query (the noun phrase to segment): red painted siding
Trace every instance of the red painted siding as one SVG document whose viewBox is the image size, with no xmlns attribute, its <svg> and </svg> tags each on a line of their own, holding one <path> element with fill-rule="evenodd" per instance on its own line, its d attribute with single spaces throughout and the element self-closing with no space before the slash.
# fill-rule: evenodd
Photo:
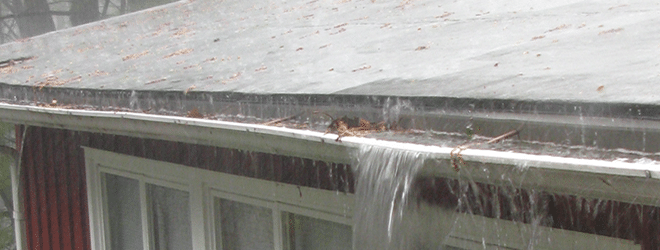
<svg viewBox="0 0 660 250">
<path fill-rule="evenodd" d="M 90 249 L 85 182 L 84 158 L 80 152 L 78 133 L 64 130 L 30 127 L 25 135 L 21 177 L 24 185 L 23 195 L 26 223 L 26 241 L 28 249 L 51 249 L 55 250 L 84 249 Z M 18 136 L 23 135 L 19 131 Z"/>
</svg>

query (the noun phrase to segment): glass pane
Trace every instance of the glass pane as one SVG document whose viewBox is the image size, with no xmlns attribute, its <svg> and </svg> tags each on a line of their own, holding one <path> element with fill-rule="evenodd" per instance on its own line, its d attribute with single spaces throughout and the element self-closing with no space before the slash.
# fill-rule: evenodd
<svg viewBox="0 0 660 250">
<path fill-rule="evenodd" d="M 110 249 L 143 249 L 142 236 L 142 231 L 140 211 L 139 186 L 139 181 L 137 180 L 105 173 L 106 193 L 106 204 L 108 215 L 108 222 L 110 233 Z"/>
<path fill-rule="evenodd" d="M 265 208 L 228 200 L 215 198 L 216 237 L 217 243 L 219 249 L 242 249 L 246 250 L 251 249 L 274 249 L 273 236 L 273 227 L 272 210 Z"/>
<path fill-rule="evenodd" d="M 350 226 L 328 221 L 313 218 L 290 213 L 286 213 L 283 217 L 284 232 L 288 233 L 287 238 L 288 249 L 294 250 L 343 250 L 352 249 L 352 230 Z"/>
<path fill-rule="evenodd" d="M 147 194 L 150 206 L 152 230 L 152 237 L 153 249 L 164 250 L 187 250 L 192 249 L 192 241 L 191 224 L 189 206 L 189 196 L 188 192 L 178 190 L 149 184 L 147 187 Z"/>
</svg>

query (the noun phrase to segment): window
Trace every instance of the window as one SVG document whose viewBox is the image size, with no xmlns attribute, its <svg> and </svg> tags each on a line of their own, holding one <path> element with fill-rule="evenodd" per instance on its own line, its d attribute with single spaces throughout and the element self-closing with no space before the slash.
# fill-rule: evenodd
<svg viewBox="0 0 660 250">
<path fill-rule="evenodd" d="M 274 249 L 274 243 L 273 212 L 264 206 L 268 204 L 261 204 L 262 206 L 246 203 L 234 201 L 227 199 L 215 198 L 214 214 L 215 216 L 216 246 L 222 246 L 221 249 Z"/>
<path fill-rule="evenodd" d="M 141 215 L 141 210 L 139 192 L 139 181 L 117 175 L 105 174 L 105 189 L 114 191 L 106 192 L 105 207 L 107 213 L 109 233 L 112 236 L 110 240 L 111 249 L 142 249 L 143 245 Z"/>
<path fill-rule="evenodd" d="M 93 249 L 277 249 L 352 249 L 352 229 L 351 224 L 353 195 L 237 176 L 125 155 L 85 147 L 91 234 Z"/>
<path fill-rule="evenodd" d="M 311 249 L 318 250 L 331 250 L 352 249 L 352 231 L 350 226 L 322 220 L 307 216 L 291 213 L 286 213 L 283 221 L 286 234 L 285 245 L 288 249 L 303 250 Z"/>
</svg>

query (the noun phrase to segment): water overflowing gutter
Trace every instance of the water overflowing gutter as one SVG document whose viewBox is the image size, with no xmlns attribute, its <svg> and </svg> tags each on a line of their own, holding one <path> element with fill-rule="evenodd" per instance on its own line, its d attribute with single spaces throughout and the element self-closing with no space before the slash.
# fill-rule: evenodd
<svg viewBox="0 0 660 250">
<path fill-rule="evenodd" d="M 79 110 L 15 105 L 11 104 L 0 104 L 0 119 L 11 123 L 131 136 L 135 137 L 168 140 L 223 147 L 308 158 L 333 162 L 353 164 L 356 160 L 357 151 L 361 145 L 369 145 L 421 152 L 428 155 L 423 174 L 450 178 L 469 178 L 478 181 L 496 184 L 504 182 L 522 187 L 528 186 L 584 195 L 605 196 L 614 200 L 629 201 L 634 198 L 636 203 L 655 204 L 657 197 L 655 192 L 660 186 L 660 165 L 650 164 L 582 159 L 487 150 L 467 149 L 461 152 L 461 158 L 467 163 L 457 172 L 450 163 L 451 151 L 455 148 L 422 145 L 356 137 L 345 137 L 340 141 L 335 141 L 336 135 L 312 131 L 252 124 L 138 113 Z M 504 178 L 491 178 L 494 174 L 508 177 Z"/>
</svg>

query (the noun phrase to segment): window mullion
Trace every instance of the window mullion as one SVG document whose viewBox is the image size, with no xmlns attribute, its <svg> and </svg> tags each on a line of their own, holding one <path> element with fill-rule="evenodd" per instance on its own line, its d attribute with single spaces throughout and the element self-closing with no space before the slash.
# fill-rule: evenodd
<svg viewBox="0 0 660 250">
<path fill-rule="evenodd" d="M 218 250 L 222 250 L 224 249 L 222 243 L 222 233 L 221 235 L 222 229 L 222 225 L 221 221 L 222 221 L 221 213 L 218 212 L 219 208 L 216 207 L 219 206 L 219 200 L 215 196 L 211 196 L 210 202 L 213 207 L 213 209 L 212 209 L 214 218 L 213 219 L 213 228 L 214 232 L 213 233 L 215 249 Z"/>
<path fill-rule="evenodd" d="M 110 224 L 108 220 L 109 218 L 109 214 L 107 192 L 106 178 L 104 173 L 98 171 L 98 168 L 95 168 L 97 174 L 96 175 L 99 181 L 100 186 L 99 191 L 102 201 L 101 203 L 102 207 L 102 211 L 101 211 L 103 218 L 102 217 L 103 225 L 104 245 L 105 249 L 111 249 L 110 244 Z"/>
<path fill-rule="evenodd" d="M 214 206 L 215 200 L 213 196 L 211 195 L 211 191 L 205 182 L 203 186 L 204 209 L 206 224 L 205 222 L 206 229 L 205 234 L 207 246 L 207 249 L 214 250 L 222 250 L 221 246 L 216 245 L 217 240 L 216 239 L 216 231 L 215 233 L 216 228 L 215 224 L 216 222 Z"/>
<path fill-rule="evenodd" d="M 148 206 L 149 206 L 149 197 L 147 197 L 147 190 L 146 184 L 143 178 L 140 178 L 139 181 L 140 202 L 142 226 L 143 242 L 143 249 L 148 250 L 152 249 L 153 238 L 151 236 L 151 232 L 152 224 Z"/>
<path fill-rule="evenodd" d="M 282 227 L 283 227 L 282 222 L 282 213 L 277 202 L 275 202 L 272 210 L 273 226 L 273 230 L 274 242 L 275 250 L 283 250 L 284 248 L 284 242 L 283 238 L 284 238 Z"/>
<path fill-rule="evenodd" d="M 193 181 L 190 183 L 190 211 L 193 249 L 210 249 L 210 245 L 206 234 L 210 229 L 209 222 L 205 206 L 206 208 L 205 189 L 203 183 L 198 181 Z"/>
</svg>

